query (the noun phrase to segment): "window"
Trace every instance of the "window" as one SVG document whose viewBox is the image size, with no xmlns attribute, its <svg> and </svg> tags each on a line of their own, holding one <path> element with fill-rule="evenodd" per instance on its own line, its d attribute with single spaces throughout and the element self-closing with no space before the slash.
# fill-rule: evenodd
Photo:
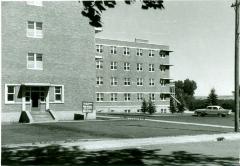
<svg viewBox="0 0 240 166">
<path fill-rule="evenodd" d="M 40 6 L 42 6 L 42 1 L 38 0 L 34 0 L 36 1 L 27 1 L 27 5 Z"/>
<path fill-rule="evenodd" d="M 28 53 L 27 60 L 27 69 L 29 69 L 42 70 L 43 68 L 43 61 L 42 54 L 34 53 Z"/>
<path fill-rule="evenodd" d="M 117 70 L 117 62 L 111 62 L 110 69 L 113 70 Z"/>
<path fill-rule="evenodd" d="M 143 70 L 142 66 L 144 65 L 141 63 L 137 63 L 137 71 L 142 71 Z"/>
<path fill-rule="evenodd" d="M 149 57 L 154 57 L 154 50 L 149 50 Z"/>
<path fill-rule="evenodd" d="M 103 101 L 104 99 L 104 94 L 102 93 L 96 93 L 97 102 L 98 101 Z"/>
<path fill-rule="evenodd" d="M 61 102 L 62 100 L 62 86 L 55 86 L 55 92 L 54 90 L 55 94 L 55 101 Z"/>
<path fill-rule="evenodd" d="M 117 93 L 111 93 L 111 101 L 117 101 Z"/>
<path fill-rule="evenodd" d="M 6 98 L 7 100 L 5 101 L 12 103 L 14 102 L 15 91 L 15 87 L 13 86 L 8 85 L 6 88 L 7 95 Z"/>
<path fill-rule="evenodd" d="M 149 100 L 154 101 L 155 101 L 155 94 L 154 93 L 150 93 L 149 96 Z"/>
<path fill-rule="evenodd" d="M 164 94 L 160 94 L 160 99 L 161 101 L 165 101 L 166 100 L 166 96 Z"/>
<path fill-rule="evenodd" d="M 161 86 L 165 86 L 166 84 L 165 80 L 161 79 L 160 80 L 160 84 Z"/>
<path fill-rule="evenodd" d="M 150 72 L 154 72 L 154 64 L 149 64 L 149 70 Z"/>
<path fill-rule="evenodd" d="M 96 45 L 96 49 L 97 53 L 103 53 L 103 45 Z"/>
<path fill-rule="evenodd" d="M 130 86 L 131 85 L 130 80 L 130 78 L 124 78 L 124 85 L 126 86 Z"/>
<path fill-rule="evenodd" d="M 154 86 L 155 83 L 153 78 L 150 78 L 149 80 L 149 84 L 150 86 Z"/>
<path fill-rule="evenodd" d="M 27 27 L 27 37 L 38 38 L 42 38 L 43 36 L 42 27 L 43 29 L 43 23 L 41 22 L 28 21 L 27 24 L 28 24 Z"/>
<path fill-rule="evenodd" d="M 130 101 L 130 96 L 131 98 L 130 93 L 124 93 L 124 100 L 126 101 Z"/>
<path fill-rule="evenodd" d="M 45 101 L 45 93 L 44 92 L 40 92 L 40 101 L 43 102 Z"/>
<path fill-rule="evenodd" d="M 124 109 L 125 113 L 130 113 L 132 111 L 129 109 L 125 110 Z"/>
<path fill-rule="evenodd" d="M 137 93 L 137 99 L 138 101 L 142 101 L 143 99 L 143 94 L 141 93 Z"/>
<path fill-rule="evenodd" d="M 165 58 L 167 54 L 167 52 L 163 50 L 162 49 L 159 53 L 159 54 L 161 58 Z"/>
<path fill-rule="evenodd" d="M 117 78 L 115 77 L 111 77 L 111 82 L 110 82 L 112 86 L 116 86 L 117 84 Z"/>
<path fill-rule="evenodd" d="M 97 85 L 103 85 L 103 77 L 97 77 L 96 82 Z"/>
<path fill-rule="evenodd" d="M 143 84 L 143 78 L 137 78 L 137 86 L 142 86 Z"/>
<path fill-rule="evenodd" d="M 124 49 L 123 54 L 125 55 L 129 55 L 130 53 L 130 49 L 127 47 L 122 48 Z"/>
<path fill-rule="evenodd" d="M 159 67 L 161 72 L 165 72 L 166 68 L 166 66 L 160 65 Z"/>
<path fill-rule="evenodd" d="M 97 60 L 96 63 L 96 69 L 103 69 L 103 61 L 101 60 Z"/>
<path fill-rule="evenodd" d="M 137 56 L 142 56 L 143 54 L 143 50 L 141 49 L 137 49 Z"/>
<path fill-rule="evenodd" d="M 126 71 L 130 71 L 130 63 L 126 62 L 124 62 L 124 70 Z"/>
<path fill-rule="evenodd" d="M 111 46 L 111 54 L 116 54 L 117 53 L 116 48 L 116 46 Z"/>
</svg>

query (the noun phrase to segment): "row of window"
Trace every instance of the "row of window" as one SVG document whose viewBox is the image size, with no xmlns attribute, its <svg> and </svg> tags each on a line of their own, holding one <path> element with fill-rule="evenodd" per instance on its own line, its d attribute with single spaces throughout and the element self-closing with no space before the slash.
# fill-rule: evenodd
<svg viewBox="0 0 240 166">
<path fill-rule="evenodd" d="M 101 60 L 96 60 L 96 69 L 103 69 L 103 61 Z M 110 69 L 113 70 L 117 70 L 118 62 L 114 61 L 113 61 L 111 62 L 110 63 Z M 160 71 L 164 72 L 169 69 L 169 66 L 167 65 L 159 65 L 159 67 Z M 123 69 L 126 71 L 130 71 L 130 63 L 128 62 L 124 62 Z M 137 63 L 136 66 L 136 70 L 139 71 L 143 71 L 143 63 Z M 154 64 L 149 64 L 149 72 L 154 72 L 155 70 Z"/>
<path fill-rule="evenodd" d="M 150 57 L 154 57 L 157 53 L 158 52 L 159 52 L 159 56 L 162 58 L 164 58 L 169 54 L 168 51 L 161 50 L 160 52 L 160 50 L 158 51 L 150 49 L 148 51 L 148 56 Z M 122 51 L 123 55 L 129 56 L 130 54 L 130 48 L 128 47 L 120 47 L 122 48 L 121 53 Z M 97 43 L 96 48 L 97 53 L 101 53 L 99 54 L 103 53 L 103 45 L 98 44 Z M 116 55 L 117 53 L 117 47 L 115 46 L 109 46 L 111 47 L 110 52 L 111 54 Z M 135 51 L 137 56 L 143 56 L 143 49 L 137 48 Z"/>
<path fill-rule="evenodd" d="M 116 77 L 111 77 L 110 80 L 110 85 L 115 86 L 119 85 L 118 84 L 118 78 Z M 103 77 L 96 77 L 96 84 L 99 85 L 103 85 L 104 81 L 103 82 Z M 144 80 L 143 78 L 137 78 L 136 81 L 137 86 L 143 86 Z M 167 86 L 165 85 L 169 84 L 169 80 L 162 79 L 161 78 L 159 82 L 161 86 Z M 124 85 L 126 86 L 130 86 L 131 84 L 131 78 L 124 78 Z M 149 78 L 149 86 L 155 86 L 155 79 L 153 78 Z"/>
<path fill-rule="evenodd" d="M 41 102 L 45 102 L 47 90 L 43 87 L 26 87 L 25 94 L 26 103 L 31 101 L 31 93 L 32 91 L 37 92 L 35 91 L 39 92 L 39 98 Z M 16 92 L 16 86 L 11 85 L 7 85 L 6 88 L 6 102 L 9 103 L 14 103 L 16 101 L 16 97 L 18 94 Z M 54 89 L 54 102 L 62 102 L 63 100 L 63 93 L 62 86 L 55 86 Z"/>
<path fill-rule="evenodd" d="M 118 99 L 119 95 L 123 95 L 124 102 L 125 101 L 131 101 L 131 97 L 133 97 L 133 94 L 129 93 L 120 94 L 116 93 L 111 93 L 110 96 L 110 101 L 118 101 Z M 106 95 L 108 94 L 100 93 L 96 93 L 96 101 L 105 101 L 104 99 L 105 95 Z M 142 93 L 137 93 L 136 97 L 137 101 L 142 101 L 144 98 L 144 94 Z M 149 93 L 148 96 L 149 100 L 154 101 L 156 101 L 156 94 L 152 93 Z M 160 93 L 159 98 L 161 101 L 164 101 L 169 97 L 165 94 L 161 94 Z"/>
</svg>

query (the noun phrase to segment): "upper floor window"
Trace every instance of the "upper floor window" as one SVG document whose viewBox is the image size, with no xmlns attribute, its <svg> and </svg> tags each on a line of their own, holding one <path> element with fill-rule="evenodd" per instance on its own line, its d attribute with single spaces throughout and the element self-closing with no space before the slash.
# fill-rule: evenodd
<svg viewBox="0 0 240 166">
<path fill-rule="evenodd" d="M 117 70 L 117 62 L 113 61 L 115 62 L 111 62 L 110 69 L 113 70 Z"/>
<path fill-rule="evenodd" d="M 124 78 L 124 85 L 126 86 L 130 86 L 131 85 L 130 78 Z"/>
<path fill-rule="evenodd" d="M 111 101 L 117 101 L 117 93 L 111 93 Z"/>
<path fill-rule="evenodd" d="M 149 96 L 149 100 L 154 101 L 155 101 L 155 94 L 154 93 L 150 93 Z"/>
<path fill-rule="evenodd" d="M 43 68 L 43 58 L 42 54 L 36 53 L 28 53 L 27 60 L 27 69 L 29 69 L 42 70 Z"/>
<path fill-rule="evenodd" d="M 97 53 L 103 53 L 103 45 L 96 45 L 96 49 Z"/>
<path fill-rule="evenodd" d="M 143 93 L 137 93 L 137 100 L 139 101 L 143 100 Z"/>
<path fill-rule="evenodd" d="M 124 70 L 126 71 L 130 71 L 130 63 L 128 62 L 124 62 Z"/>
<path fill-rule="evenodd" d="M 165 58 L 168 54 L 169 53 L 163 50 L 162 49 L 159 53 L 159 54 L 161 58 Z"/>
<path fill-rule="evenodd" d="M 155 83 L 153 78 L 150 78 L 149 80 L 149 84 L 150 86 L 154 86 Z"/>
<path fill-rule="evenodd" d="M 110 83 L 112 86 L 116 86 L 117 84 L 117 78 L 115 77 L 111 77 L 111 82 Z"/>
<path fill-rule="evenodd" d="M 154 50 L 149 50 L 149 57 L 153 57 L 154 55 Z"/>
<path fill-rule="evenodd" d="M 143 54 L 143 50 L 141 49 L 137 49 L 137 56 L 142 56 Z"/>
<path fill-rule="evenodd" d="M 141 63 L 137 63 L 137 71 L 142 71 L 143 70 L 143 66 L 142 68 L 143 64 Z"/>
<path fill-rule="evenodd" d="M 104 99 L 104 94 L 102 93 L 96 93 L 96 97 L 97 101 L 103 101 Z"/>
<path fill-rule="evenodd" d="M 34 1 L 26 1 L 27 5 L 40 6 L 42 6 L 42 1 L 40 0 L 36 0 Z"/>
<path fill-rule="evenodd" d="M 97 77 L 96 82 L 97 85 L 103 85 L 103 77 Z"/>
<path fill-rule="evenodd" d="M 102 69 L 103 67 L 103 61 L 101 60 L 97 60 L 96 63 L 96 69 Z"/>
<path fill-rule="evenodd" d="M 64 101 L 63 100 L 63 90 L 62 86 L 55 86 L 54 94 L 55 98 L 55 101 L 60 102 Z"/>
<path fill-rule="evenodd" d="M 137 78 L 137 86 L 142 86 L 143 84 L 143 78 Z"/>
<path fill-rule="evenodd" d="M 131 96 L 130 93 L 124 93 L 124 100 L 126 101 L 130 101 L 131 100 Z"/>
<path fill-rule="evenodd" d="M 166 96 L 164 94 L 160 94 L 160 99 L 161 101 L 165 101 L 166 100 Z"/>
<path fill-rule="evenodd" d="M 167 68 L 166 66 L 160 65 L 159 68 L 161 72 L 165 72 Z"/>
<path fill-rule="evenodd" d="M 149 70 L 150 72 L 154 72 L 154 64 L 149 64 Z"/>
<path fill-rule="evenodd" d="M 15 92 L 15 87 L 11 85 L 7 85 L 6 88 L 6 102 L 12 103 L 16 100 L 14 100 Z"/>
<path fill-rule="evenodd" d="M 43 23 L 41 22 L 28 21 L 27 24 L 28 24 L 27 27 L 27 37 L 40 38 L 44 37 L 43 36 L 43 29 L 42 31 L 43 27 Z"/>
<path fill-rule="evenodd" d="M 130 55 L 130 48 L 126 47 L 122 48 L 124 49 L 123 54 L 126 55 Z"/>
<path fill-rule="evenodd" d="M 116 46 L 111 46 L 111 54 L 116 54 L 117 53 Z"/>
<path fill-rule="evenodd" d="M 165 86 L 166 85 L 166 81 L 164 79 L 160 79 L 160 84 L 161 86 Z"/>
</svg>

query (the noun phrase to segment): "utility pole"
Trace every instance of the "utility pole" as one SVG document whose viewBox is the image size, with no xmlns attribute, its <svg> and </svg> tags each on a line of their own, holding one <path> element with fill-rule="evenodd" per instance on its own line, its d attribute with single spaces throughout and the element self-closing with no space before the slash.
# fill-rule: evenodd
<svg viewBox="0 0 240 166">
<path fill-rule="evenodd" d="M 239 4 L 240 6 L 239 0 L 236 0 L 234 5 L 233 3 L 231 7 L 234 7 L 235 11 L 235 91 L 234 95 L 235 101 L 235 126 L 234 128 L 235 132 L 239 132 Z"/>
</svg>

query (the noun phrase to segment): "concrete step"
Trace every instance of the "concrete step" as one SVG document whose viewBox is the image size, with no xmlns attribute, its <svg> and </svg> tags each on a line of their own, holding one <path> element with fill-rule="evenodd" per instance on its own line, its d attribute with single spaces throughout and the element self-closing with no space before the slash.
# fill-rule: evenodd
<svg viewBox="0 0 240 166">
<path fill-rule="evenodd" d="M 34 122 L 49 122 L 54 121 L 54 120 L 50 114 L 51 113 L 44 111 L 46 112 L 39 112 L 41 111 L 37 112 L 38 111 L 34 112 L 31 112 L 32 117 Z"/>
</svg>

